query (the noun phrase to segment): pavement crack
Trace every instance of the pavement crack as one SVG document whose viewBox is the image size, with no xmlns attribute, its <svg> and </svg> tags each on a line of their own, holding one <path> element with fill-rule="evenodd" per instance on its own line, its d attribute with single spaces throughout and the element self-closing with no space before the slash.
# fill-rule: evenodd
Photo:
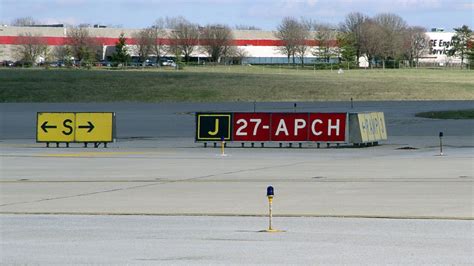
<svg viewBox="0 0 474 266">
<path fill-rule="evenodd" d="M 0 207 L 12 206 L 17 205 L 36 203 L 48 201 L 58 200 L 78 197 L 82 197 L 89 196 L 106 193 L 129 190 L 147 187 L 155 186 L 163 184 L 183 182 L 191 181 L 206 178 L 245 172 L 263 170 L 275 168 L 286 167 L 307 163 L 305 162 L 297 162 L 289 164 L 282 165 L 261 167 L 231 171 L 220 173 L 206 175 L 187 178 L 174 180 L 168 180 L 158 181 L 151 183 L 120 188 L 115 188 L 97 191 L 72 195 L 61 196 L 41 199 L 37 200 L 0 204 Z"/>
<path fill-rule="evenodd" d="M 98 194 L 107 193 L 125 190 L 134 188 L 150 186 L 151 185 L 157 185 L 155 184 L 147 184 L 145 185 L 136 186 L 125 188 L 116 188 L 105 190 L 91 192 L 87 193 L 83 193 L 72 195 L 63 196 L 47 198 L 36 200 L 31 201 L 17 202 L 4 204 L 0 204 L 0 207 L 25 204 L 36 203 L 55 200 L 65 199 L 78 197 L 89 196 Z"/>
</svg>

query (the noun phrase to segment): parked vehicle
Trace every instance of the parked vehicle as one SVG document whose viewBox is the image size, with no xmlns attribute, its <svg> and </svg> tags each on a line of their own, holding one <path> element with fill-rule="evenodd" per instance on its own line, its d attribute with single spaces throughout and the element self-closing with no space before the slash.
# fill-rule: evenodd
<svg viewBox="0 0 474 266">
<path fill-rule="evenodd" d="M 51 67 L 63 67 L 65 66 L 65 62 L 61 60 L 57 60 L 59 61 L 50 62 L 49 65 Z"/>
<path fill-rule="evenodd" d="M 157 64 L 150 60 L 147 60 L 144 64 L 144 66 L 151 67 L 157 66 Z"/>
<path fill-rule="evenodd" d="M 6 60 L 2 62 L 2 66 L 7 67 L 12 67 L 14 66 L 14 62 L 9 60 Z"/>
<path fill-rule="evenodd" d="M 166 61 L 162 61 L 161 64 L 163 66 L 168 66 L 175 67 L 176 65 L 176 63 L 172 60 L 164 60 Z"/>
<path fill-rule="evenodd" d="M 111 67 L 112 65 L 113 64 L 109 61 L 105 60 L 101 60 L 98 64 L 101 66 L 107 67 Z"/>
</svg>

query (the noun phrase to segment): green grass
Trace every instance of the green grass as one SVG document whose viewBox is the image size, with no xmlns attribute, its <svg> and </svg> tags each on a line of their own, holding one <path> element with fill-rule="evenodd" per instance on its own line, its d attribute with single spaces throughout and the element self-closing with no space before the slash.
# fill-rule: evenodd
<svg viewBox="0 0 474 266">
<path fill-rule="evenodd" d="M 448 70 L 350 70 L 338 75 L 337 71 L 319 70 L 284 69 L 275 67 L 247 66 L 235 66 L 233 67 L 188 67 L 183 71 L 165 70 L 92 70 L 56 69 L 0 69 L 0 102 L 117 102 L 121 101 L 140 102 L 194 102 L 251 101 L 348 101 L 351 97 L 355 100 L 474 100 L 474 71 Z"/>
<path fill-rule="evenodd" d="M 465 110 L 461 110 L 441 111 L 436 111 L 417 113 L 416 116 L 419 117 L 429 118 L 438 119 L 474 119 L 474 109 L 467 109 Z"/>
</svg>

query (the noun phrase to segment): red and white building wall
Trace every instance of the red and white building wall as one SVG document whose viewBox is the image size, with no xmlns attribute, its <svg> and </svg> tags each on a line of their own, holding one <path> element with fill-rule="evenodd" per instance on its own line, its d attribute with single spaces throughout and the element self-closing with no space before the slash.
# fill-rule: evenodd
<svg viewBox="0 0 474 266">
<path fill-rule="evenodd" d="M 276 38 L 273 31 L 239 30 L 234 30 L 234 45 L 245 50 L 248 59 L 255 63 L 287 63 L 286 55 L 281 53 L 277 48 L 283 45 L 282 41 Z M 15 46 L 22 43 L 22 34 L 30 33 L 34 35 L 42 36 L 42 40 L 52 47 L 64 45 L 68 43 L 68 28 L 64 27 L 18 27 L 0 26 L 0 61 L 7 60 L 15 61 L 19 59 L 15 57 Z M 460 63 L 459 58 L 451 57 L 447 56 L 447 52 L 451 47 L 451 39 L 454 34 L 446 32 L 426 32 L 431 40 L 431 49 L 419 60 L 422 62 L 430 62 L 437 63 L 441 65 L 451 63 Z M 111 54 L 120 34 L 124 32 L 128 44 L 132 46 L 130 50 L 132 56 L 137 55 L 133 46 L 135 40 L 131 37 L 140 29 L 102 28 L 89 28 L 90 35 L 95 37 L 97 42 L 103 47 L 104 57 Z M 192 56 L 201 58 L 207 56 L 199 49 L 196 48 Z M 308 51 L 306 58 L 314 60 L 317 57 Z M 309 40 L 308 45 L 313 46 L 317 46 L 317 42 L 313 40 Z M 331 44 L 336 47 L 336 42 L 334 39 Z"/>
</svg>

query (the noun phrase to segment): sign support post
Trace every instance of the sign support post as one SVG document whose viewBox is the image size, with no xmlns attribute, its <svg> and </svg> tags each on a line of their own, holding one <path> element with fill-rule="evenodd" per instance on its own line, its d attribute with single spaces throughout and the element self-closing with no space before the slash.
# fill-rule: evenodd
<svg viewBox="0 0 474 266">
<path fill-rule="evenodd" d="M 443 136 L 443 132 L 439 132 L 440 148 L 440 154 L 438 155 L 443 156 L 443 145 L 442 140 Z"/>
<path fill-rule="evenodd" d="M 225 141 L 224 137 L 221 137 L 221 156 L 226 156 L 225 151 Z"/>
</svg>

